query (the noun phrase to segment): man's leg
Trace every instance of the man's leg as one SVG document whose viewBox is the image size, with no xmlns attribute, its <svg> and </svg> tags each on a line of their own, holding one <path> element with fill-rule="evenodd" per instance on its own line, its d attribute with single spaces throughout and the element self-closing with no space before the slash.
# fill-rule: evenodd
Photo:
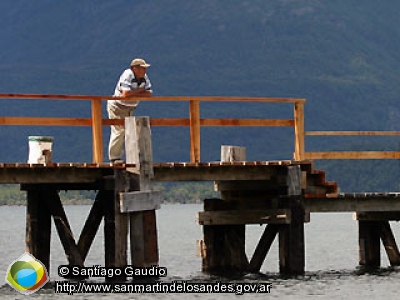
<svg viewBox="0 0 400 300">
<path fill-rule="evenodd" d="M 111 130 L 108 153 L 110 161 L 121 160 L 124 151 L 125 135 L 125 130 L 124 126 L 111 125 Z M 109 104 L 108 103 L 107 108 L 108 114 L 110 119 L 123 119 L 131 115 L 133 109 L 129 108 L 125 109 L 122 109 L 115 105 Z"/>
</svg>

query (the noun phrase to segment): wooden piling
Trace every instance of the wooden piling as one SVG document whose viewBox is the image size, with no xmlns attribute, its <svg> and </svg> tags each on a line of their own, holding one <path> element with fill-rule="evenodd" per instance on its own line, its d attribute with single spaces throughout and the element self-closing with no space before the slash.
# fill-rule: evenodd
<svg viewBox="0 0 400 300">
<path fill-rule="evenodd" d="M 359 264 L 363 266 L 370 267 L 380 267 L 380 231 L 381 227 L 379 222 L 373 221 L 363 221 L 358 221 L 359 225 Z"/>
<path fill-rule="evenodd" d="M 149 117 L 130 117 L 125 119 L 126 137 L 126 155 L 127 163 L 135 164 L 135 168 L 131 171 L 139 176 L 139 191 L 121 195 L 121 202 L 124 213 L 129 213 L 130 223 L 130 237 L 132 265 L 136 267 L 151 267 L 159 264 L 158 242 L 155 210 L 160 207 L 161 198 L 159 193 L 152 190 L 150 181 L 154 176 L 152 156 L 152 151 L 150 121 Z"/>
<path fill-rule="evenodd" d="M 34 189 L 27 189 L 27 203 L 26 226 L 26 251 L 42 262 L 49 273 L 50 271 L 50 251 L 51 229 L 51 213 L 47 206 L 45 201 L 43 201 L 43 195 L 40 190 Z"/>
</svg>

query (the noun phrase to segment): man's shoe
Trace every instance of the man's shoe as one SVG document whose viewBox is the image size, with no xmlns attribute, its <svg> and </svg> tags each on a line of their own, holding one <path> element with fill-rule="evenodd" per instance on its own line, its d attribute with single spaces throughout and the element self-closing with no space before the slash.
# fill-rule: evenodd
<svg viewBox="0 0 400 300">
<path fill-rule="evenodd" d="M 118 159 L 111 160 L 111 163 L 114 164 L 124 164 L 125 162 L 123 160 L 119 159 Z"/>
</svg>

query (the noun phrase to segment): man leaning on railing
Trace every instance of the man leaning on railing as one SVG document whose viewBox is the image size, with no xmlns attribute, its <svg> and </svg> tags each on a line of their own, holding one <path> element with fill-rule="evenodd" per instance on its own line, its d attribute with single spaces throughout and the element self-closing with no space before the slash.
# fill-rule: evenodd
<svg viewBox="0 0 400 300">
<path fill-rule="evenodd" d="M 116 86 L 114 94 L 115 97 L 123 97 L 144 96 L 148 97 L 152 95 L 151 83 L 146 73 L 147 68 L 151 65 L 141 58 L 132 59 L 131 66 L 122 73 Z M 123 163 L 122 156 L 124 151 L 125 131 L 124 126 L 115 125 L 111 125 L 111 132 L 108 152 L 109 158 L 112 163 Z M 124 118 L 132 115 L 140 100 L 122 100 L 112 99 L 107 101 L 107 111 L 110 119 L 124 119 Z"/>
</svg>

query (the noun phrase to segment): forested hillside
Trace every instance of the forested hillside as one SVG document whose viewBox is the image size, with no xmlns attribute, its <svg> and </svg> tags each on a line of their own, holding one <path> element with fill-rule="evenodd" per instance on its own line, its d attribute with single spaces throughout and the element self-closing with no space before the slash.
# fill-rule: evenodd
<svg viewBox="0 0 400 300">
<path fill-rule="evenodd" d="M 312 0 L 241 1 L 237 0 L 205 1 L 168 0 L 138 1 L 126 0 L 100 1 L 2 0 L 0 4 L 0 93 L 112 94 L 117 78 L 133 57 L 143 57 L 151 63 L 149 73 L 156 95 L 231 95 L 306 98 L 306 130 L 400 130 L 400 108 L 398 103 L 400 70 L 400 30 L 398 24 L 399 1 L 347 0 L 332 1 Z M 220 144 L 233 144 L 247 147 L 248 160 L 291 159 L 293 150 L 293 130 L 272 128 L 207 128 L 202 131 L 202 160 L 219 160 Z M 55 137 L 53 157 L 55 161 L 91 161 L 91 136 L 89 128 L 74 128 L 0 127 L 0 162 L 26 161 L 27 157 L 27 136 L 32 135 L 51 135 Z M 318 167 L 327 169 L 328 178 L 339 182 L 341 189 L 346 191 L 399 189 L 399 162 L 317 162 Z M 67 102 L 0 100 L 1 115 L 68 116 L 90 116 L 89 104 L 75 101 Z M 188 161 L 189 136 L 187 128 L 153 128 L 154 157 L 156 161 Z M 257 104 L 207 105 L 201 107 L 203 117 L 292 118 L 292 108 L 288 106 Z M 306 150 L 361 149 L 365 150 L 399 149 L 399 138 L 342 138 L 328 139 L 309 137 L 306 141 Z M 187 104 L 150 102 L 141 104 L 135 114 L 153 117 L 187 117 Z M 104 134 L 106 149 L 109 130 L 105 127 Z"/>
</svg>

